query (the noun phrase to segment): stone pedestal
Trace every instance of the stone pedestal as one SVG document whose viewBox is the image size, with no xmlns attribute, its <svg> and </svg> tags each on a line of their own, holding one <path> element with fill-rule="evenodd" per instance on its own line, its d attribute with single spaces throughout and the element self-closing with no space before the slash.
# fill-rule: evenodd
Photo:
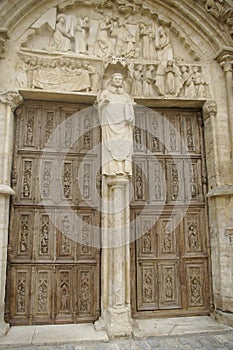
<svg viewBox="0 0 233 350">
<path fill-rule="evenodd" d="M 130 305 L 130 239 L 129 196 L 129 178 L 126 176 L 103 176 L 102 222 L 102 288 L 101 311 L 101 319 L 95 323 L 95 329 L 105 329 L 110 337 L 123 336 L 129 336 L 132 332 L 132 323 L 130 315 L 131 310 Z"/>
</svg>

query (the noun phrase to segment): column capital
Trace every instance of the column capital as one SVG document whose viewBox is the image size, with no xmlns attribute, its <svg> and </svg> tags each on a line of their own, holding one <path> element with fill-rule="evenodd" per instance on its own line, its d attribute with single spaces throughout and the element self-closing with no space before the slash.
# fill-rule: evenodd
<svg viewBox="0 0 233 350">
<path fill-rule="evenodd" d="M 14 190 L 8 185 L 4 184 L 0 184 L 0 195 L 10 196 L 15 194 Z"/>
<path fill-rule="evenodd" d="M 206 102 L 203 107 L 203 112 L 204 120 L 208 119 L 209 117 L 213 116 L 215 117 L 217 113 L 217 105 L 215 101 L 213 100 L 210 100 L 206 101 Z"/>
<path fill-rule="evenodd" d="M 232 71 L 233 59 L 233 48 L 231 47 L 223 47 L 217 52 L 214 58 L 219 62 L 225 72 Z"/>
<path fill-rule="evenodd" d="M 6 91 L 0 91 L 0 102 L 4 103 L 5 104 L 9 105 L 13 112 L 23 101 L 23 99 L 22 97 L 18 91 L 8 90 Z"/>
</svg>

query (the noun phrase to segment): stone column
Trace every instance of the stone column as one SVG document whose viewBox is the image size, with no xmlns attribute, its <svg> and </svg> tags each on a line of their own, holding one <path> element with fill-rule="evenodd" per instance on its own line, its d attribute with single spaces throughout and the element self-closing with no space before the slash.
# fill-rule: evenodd
<svg viewBox="0 0 233 350">
<path fill-rule="evenodd" d="M 110 337 L 125 336 L 131 335 L 132 329 L 130 299 L 130 230 L 129 195 L 129 177 L 117 175 L 115 176 L 103 176 L 102 193 L 102 275 L 101 319 L 95 323 L 96 330 L 105 329 Z"/>
<path fill-rule="evenodd" d="M 214 311 L 215 315 L 218 320 L 228 324 L 233 325 L 233 267 L 232 263 L 233 259 L 233 247 L 232 243 L 233 221 L 232 213 L 233 211 L 233 184 L 221 185 L 221 181 L 219 174 L 219 165 L 218 160 L 220 157 L 217 146 L 216 135 L 215 120 L 217 112 L 217 107 L 215 101 L 207 101 L 203 108 L 205 140 L 206 154 L 209 184 L 209 191 L 207 195 L 209 204 L 209 212 L 211 251 L 212 274 L 214 305 Z"/>
<path fill-rule="evenodd" d="M 228 121 L 229 129 L 229 137 L 231 141 L 231 162 L 233 159 L 233 48 L 229 48 L 225 47 L 221 50 L 220 50 L 216 56 L 216 58 L 222 67 L 224 71 L 225 75 L 226 86 L 227 98 Z M 233 167 L 232 169 L 232 174 L 233 172 Z M 233 178 L 232 176 L 232 180 L 233 182 Z"/>
<path fill-rule="evenodd" d="M 13 128 L 14 124 L 13 111 L 22 101 L 22 97 L 16 92 L 8 91 L 4 93 L 0 93 L 0 170 L 1 168 L 0 177 L 0 336 L 5 335 L 9 329 L 9 325 L 4 322 L 4 310 L 5 290 L 6 276 L 7 254 L 9 219 L 9 203 L 10 195 L 13 195 L 14 193 L 10 186 L 11 176 L 12 156 L 13 142 Z"/>
</svg>

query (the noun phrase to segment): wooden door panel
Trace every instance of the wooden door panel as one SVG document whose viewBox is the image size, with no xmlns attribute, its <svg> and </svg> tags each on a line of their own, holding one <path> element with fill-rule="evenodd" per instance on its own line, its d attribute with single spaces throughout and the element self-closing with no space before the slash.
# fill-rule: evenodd
<svg viewBox="0 0 233 350">
<path fill-rule="evenodd" d="M 162 110 L 155 113 L 151 110 L 137 115 L 137 125 L 146 125 L 147 131 L 143 130 L 144 147 L 141 145 L 141 157 L 139 149 L 135 150 L 133 179 L 132 179 L 134 192 L 131 203 L 132 233 L 136 242 L 132 243 L 131 251 L 132 267 L 131 272 L 132 290 L 132 313 L 134 317 L 193 315 L 209 314 L 209 292 L 210 288 L 208 274 L 209 259 L 208 252 L 208 242 L 205 195 L 204 191 L 206 187 L 202 182 L 205 175 L 205 162 L 200 113 L 190 110 L 177 110 Z M 133 135 L 139 139 L 140 130 L 137 130 L 137 135 Z M 144 118 L 146 123 L 140 122 L 140 118 Z"/>
<path fill-rule="evenodd" d="M 95 321 L 98 317 L 100 312 L 99 303 L 100 255 L 99 251 L 100 217 L 96 210 L 99 206 L 99 198 L 93 187 L 100 189 L 97 171 L 100 152 L 100 132 L 96 124 L 97 117 L 96 110 L 84 110 L 85 105 L 27 101 L 20 108 L 16 115 L 16 124 L 15 145 L 12 176 L 12 184 L 16 193 L 12 201 L 8 253 L 8 274 L 6 320 L 12 324 L 36 324 L 73 323 Z"/>
</svg>

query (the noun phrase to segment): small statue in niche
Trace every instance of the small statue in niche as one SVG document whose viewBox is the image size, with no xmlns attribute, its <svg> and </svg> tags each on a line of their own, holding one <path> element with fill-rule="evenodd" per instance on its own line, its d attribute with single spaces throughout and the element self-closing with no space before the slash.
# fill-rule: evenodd
<svg viewBox="0 0 233 350">
<path fill-rule="evenodd" d="M 152 60 L 155 59 L 156 55 L 155 46 L 153 40 L 154 42 L 155 37 L 153 34 L 153 33 L 149 26 L 142 22 L 140 22 L 139 27 L 139 36 L 141 39 L 142 40 L 141 57 L 144 59 Z"/>
<path fill-rule="evenodd" d="M 132 73 L 132 87 L 131 92 L 133 96 L 143 96 L 143 78 L 144 76 L 143 71 L 143 67 L 141 64 L 137 66 L 136 67 Z"/>
<path fill-rule="evenodd" d="M 110 38 L 110 34 L 113 27 L 113 24 L 109 16 L 105 16 L 100 22 L 99 25 L 98 30 L 95 47 L 94 49 L 94 53 L 98 56 L 106 59 L 111 54 L 113 50 L 113 46 L 111 41 Z"/>
<path fill-rule="evenodd" d="M 153 86 L 155 79 L 154 75 L 154 71 L 155 67 L 153 65 L 149 65 L 146 69 L 144 74 L 143 85 L 143 90 L 144 96 L 149 97 L 154 95 L 155 93 Z"/>
<path fill-rule="evenodd" d="M 79 18 L 75 30 L 75 38 L 74 36 L 75 44 L 75 53 L 80 54 L 78 53 L 83 54 L 87 53 L 87 41 L 89 33 L 90 27 L 90 20 L 88 16 L 83 17 L 85 18 Z"/>
<path fill-rule="evenodd" d="M 169 36 L 166 30 L 161 26 L 160 26 L 157 30 L 155 41 L 155 45 L 157 52 L 157 60 L 160 61 L 165 61 L 172 60 L 173 58 L 173 50 L 170 44 L 170 41 Z"/>
<path fill-rule="evenodd" d="M 194 66 L 193 69 L 192 79 L 194 86 L 195 92 L 195 96 L 201 98 L 207 97 L 206 96 L 206 85 L 207 85 L 204 78 L 202 73 L 201 73 L 199 68 L 198 66 Z"/>
<path fill-rule="evenodd" d="M 188 67 L 184 65 L 183 67 L 182 65 L 180 69 L 181 73 L 182 86 L 180 92 L 180 94 L 178 95 L 185 97 L 194 97 L 195 95 L 195 93 L 194 84 Z"/>
</svg>

